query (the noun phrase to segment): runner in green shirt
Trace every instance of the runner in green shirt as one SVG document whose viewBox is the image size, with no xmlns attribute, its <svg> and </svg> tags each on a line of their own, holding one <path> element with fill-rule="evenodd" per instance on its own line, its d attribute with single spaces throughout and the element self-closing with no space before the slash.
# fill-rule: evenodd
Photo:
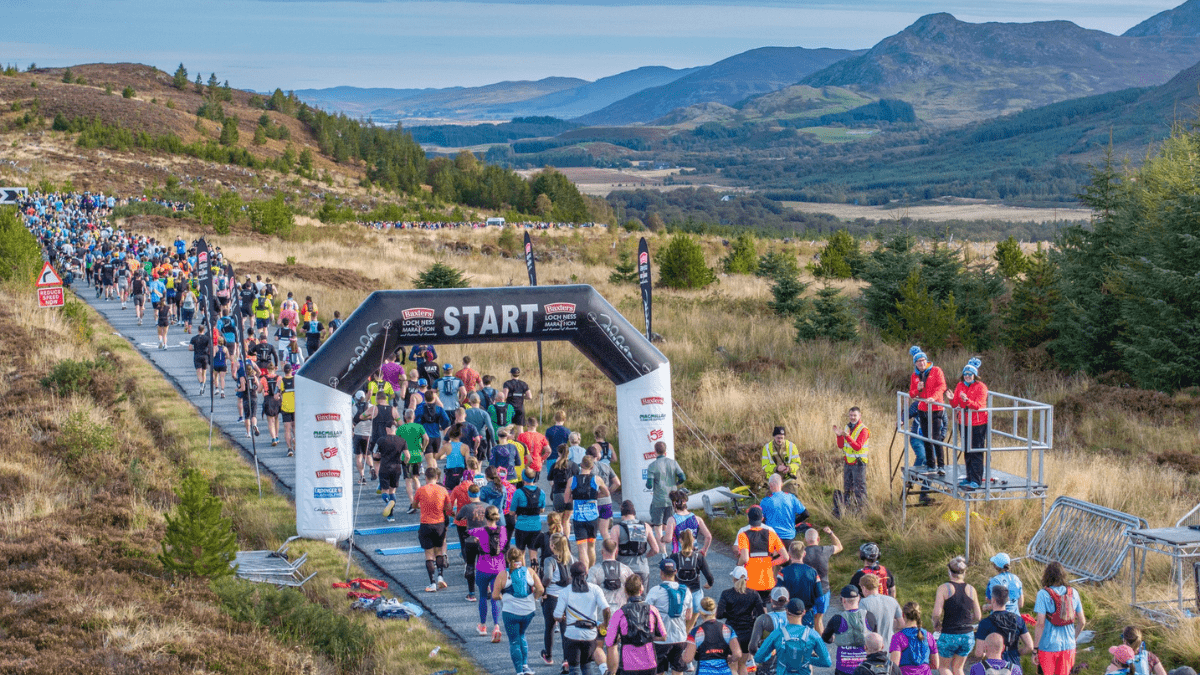
<svg viewBox="0 0 1200 675">
<path fill-rule="evenodd" d="M 420 486 L 421 465 L 423 456 L 423 451 L 429 440 L 423 425 L 414 422 L 415 412 L 411 409 L 406 409 L 403 414 L 404 424 L 397 428 L 396 435 L 405 440 L 407 447 L 407 452 L 404 458 L 403 472 L 405 480 L 405 486 L 410 502 L 408 513 L 413 513 L 417 510 L 414 498 L 415 492 Z"/>
</svg>

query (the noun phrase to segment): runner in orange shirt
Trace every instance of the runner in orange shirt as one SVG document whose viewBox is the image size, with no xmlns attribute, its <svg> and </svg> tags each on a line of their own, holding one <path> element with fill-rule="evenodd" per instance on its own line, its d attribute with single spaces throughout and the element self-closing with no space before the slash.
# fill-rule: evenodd
<svg viewBox="0 0 1200 675">
<path fill-rule="evenodd" d="M 416 490 L 414 497 L 420 512 L 420 523 L 418 531 L 418 538 L 425 555 L 425 563 L 430 582 L 425 592 L 434 592 L 449 585 L 444 580 L 443 573 L 447 566 L 446 553 L 446 531 L 448 519 L 453 516 L 449 494 L 444 487 L 437 483 L 440 473 L 436 467 L 429 467 L 425 469 L 426 484 Z"/>
<path fill-rule="evenodd" d="M 525 460 L 525 466 L 532 469 L 540 475 L 545 461 L 552 452 L 548 441 L 545 436 L 537 431 L 539 420 L 535 418 L 529 418 L 525 431 L 517 436 L 517 441 L 526 447 Z"/>
<path fill-rule="evenodd" d="M 784 564 L 788 558 L 782 542 L 774 530 L 763 526 L 763 513 L 761 507 L 756 505 L 747 509 L 748 526 L 739 531 L 737 536 L 738 564 L 744 566 L 748 573 L 747 588 L 757 591 L 767 602 L 776 582 L 775 566 Z"/>
<path fill-rule="evenodd" d="M 471 356 L 464 356 L 462 361 L 463 365 L 461 369 L 454 373 L 454 376 L 461 380 L 468 394 L 478 391 L 482 384 L 481 378 L 478 372 L 470 367 L 471 360 Z"/>
</svg>

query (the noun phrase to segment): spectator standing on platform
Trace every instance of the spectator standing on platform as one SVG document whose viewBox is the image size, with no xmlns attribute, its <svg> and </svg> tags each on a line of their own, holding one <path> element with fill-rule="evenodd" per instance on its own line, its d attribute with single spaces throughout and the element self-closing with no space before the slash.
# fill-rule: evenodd
<svg viewBox="0 0 1200 675">
<path fill-rule="evenodd" d="M 963 579 L 968 565 L 964 557 L 959 556 L 952 559 L 948 564 L 949 581 L 939 586 L 936 593 L 932 616 L 934 631 L 940 631 L 938 646 L 939 657 L 942 662 L 942 672 L 952 675 L 964 675 L 964 665 L 974 646 L 973 633 L 974 626 L 982 617 L 976 590 Z"/>
<path fill-rule="evenodd" d="M 947 393 L 946 398 L 951 401 L 951 406 L 959 410 L 956 421 L 962 425 L 965 411 L 970 410 L 969 424 L 970 432 L 965 454 L 966 478 L 959 486 L 971 489 L 981 488 L 984 484 L 985 456 L 989 426 L 987 408 L 988 388 L 978 377 L 978 372 L 981 362 L 979 358 L 971 358 L 963 369 L 961 379 L 952 395 Z"/>
<path fill-rule="evenodd" d="M 778 473 L 771 475 L 768 481 L 768 494 L 760 503 L 764 517 L 764 523 L 776 532 L 785 548 L 789 547 L 796 536 L 795 522 L 807 520 L 808 512 L 800 500 L 792 493 L 783 491 L 782 487 L 783 479 Z M 806 602 L 806 606 L 812 606 Z"/>
<path fill-rule="evenodd" d="M 940 402 L 946 391 L 947 387 L 945 376 L 941 368 L 932 364 L 925 353 L 917 346 L 912 346 L 909 351 L 912 358 L 914 370 L 910 377 L 909 395 L 911 399 L 927 399 Z M 946 436 L 946 414 L 943 406 L 933 404 L 931 417 L 929 412 L 932 404 L 921 400 L 916 405 L 917 417 L 926 437 L 935 441 L 943 441 Z M 926 472 L 935 473 L 940 476 L 945 476 L 943 448 L 937 443 L 923 442 L 925 452 L 924 463 Z M 914 412 L 910 406 L 910 415 Z"/>
<path fill-rule="evenodd" d="M 1086 621 L 1078 590 L 1067 585 L 1065 570 L 1059 562 L 1051 562 L 1044 570 L 1041 581 L 1041 588 L 1036 595 L 1034 611 L 1036 616 L 1035 642 L 1037 646 L 1037 661 L 1045 675 L 1069 675 L 1074 665 L 1078 635 L 1083 631 Z"/>
<path fill-rule="evenodd" d="M 847 425 L 843 427 L 833 425 L 837 445 L 842 451 L 844 461 L 842 503 L 846 510 L 860 511 L 866 503 L 867 498 L 866 477 L 869 448 L 870 431 L 863 421 L 860 408 L 856 406 L 850 408 L 847 415 Z"/>
<path fill-rule="evenodd" d="M 766 476 L 778 473 L 785 480 L 798 476 L 800 465 L 799 451 L 796 444 L 786 439 L 786 429 L 782 426 L 775 426 L 772 433 L 772 439 L 763 446 L 761 454 L 761 466 Z"/>
</svg>

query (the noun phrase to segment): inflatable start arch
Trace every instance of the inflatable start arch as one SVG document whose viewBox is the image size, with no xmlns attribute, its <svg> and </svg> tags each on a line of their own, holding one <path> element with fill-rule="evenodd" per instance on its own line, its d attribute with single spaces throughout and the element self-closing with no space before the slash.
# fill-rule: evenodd
<svg viewBox="0 0 1200 675">
<path fill-rule="evenodd" d="M 653 444 L 660 440 L 667 443 L 668 456 L 674 456 L 672 404 L 669 363 L 662 353 L 589 285 L 390 291 L 375 291 L 300 369 L 296 378 L 296 484 L 297 529 L 300 537 L 348 539 L 353 528 L 352 396 L 380 366 L 383 355 L 407 344 L 471 344 L 508 341 L 567 340 L 616 384 L 618 434 L 623 495 L 634 502 L 641 516 L 647 519 L 651 494 L 644 489 L 645 469 L 654 458 Z"/>
</svg>

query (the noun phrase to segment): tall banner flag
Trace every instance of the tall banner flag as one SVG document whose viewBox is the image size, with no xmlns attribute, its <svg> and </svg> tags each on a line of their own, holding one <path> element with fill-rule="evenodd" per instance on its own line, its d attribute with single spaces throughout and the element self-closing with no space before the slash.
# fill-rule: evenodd
<svg viewBox="0 0 1200 675">
<path fill-rule="evenodd" d="M 524 235 L 524 244 L 525 258 L 530 286 L 537 286 L 536 269 L 536 265 L 531 238 L 527 230 Z M 544 399 L 544 383 L 543 360 L 542 343 L 539 339 L 537 342 L 537 350 L 539 374 L 539 422 L 544 419 L 544 411 L 543 407 Z"/>
<path fill-rule="evenodd" d="M 639 242 L 638 255 L 638 275 L 641 292 L 646 335 L 647 339 L 651 339 L 652 333 L 652 308 L 650 258 L 646 239 L 642 237 Z"/>
</svg>

